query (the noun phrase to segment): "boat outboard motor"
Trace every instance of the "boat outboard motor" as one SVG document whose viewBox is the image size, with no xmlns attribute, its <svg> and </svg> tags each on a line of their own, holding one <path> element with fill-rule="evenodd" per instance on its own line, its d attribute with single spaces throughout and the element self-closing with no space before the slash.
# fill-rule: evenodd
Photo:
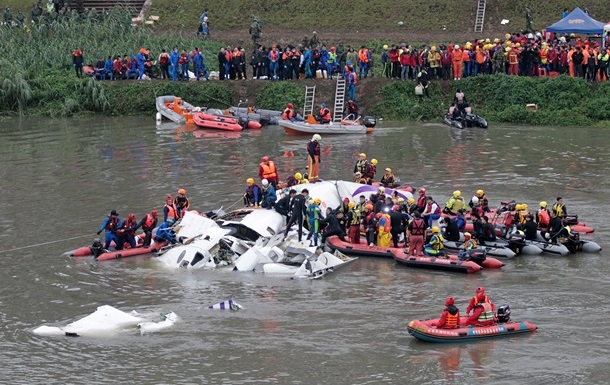
<svg viewBox="0 0 610 385">
<path fill-rule="evenodd" d="M 92 245 L 90 247 L 91 252 L 95 259 L 96 259 L 102 254 L 106 252 L 100 239 L 101 238 L 95 238 Z"/>
<path fill-rule="evenodd" d="M 510 322 L 510 313 L 511 313 L 509 305 L 502 305 L 498 307 L 497 312 L 497 319 L 498 323 L 503 323 Z"/>
<path fill-rule="evenodd" d="M 486 258 L 486 254 L 485 250 L 470 250 L 469 253 L 469 259 L 474 262 L 480 265 L 484 262 Z"/>
<path fill-rule="evenodd" d="M 371 116 L 365 116 L 363 119 L 363 123 L 365 127 L 375 127 L 376 125 L 376 121 L 375 117 Z"/>
<path fill-rule="evenodd" d="M 249 121 L 247 118 L 243 117 L 239 117 L 238 119 L 239 123 L 242 127 L 243 129 L 247 129 Z"/>
</svg>

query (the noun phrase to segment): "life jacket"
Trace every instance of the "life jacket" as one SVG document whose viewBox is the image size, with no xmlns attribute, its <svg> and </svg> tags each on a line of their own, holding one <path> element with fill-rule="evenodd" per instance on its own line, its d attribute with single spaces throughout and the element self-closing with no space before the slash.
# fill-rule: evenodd
<svg viewBox="0 0 610 385">
<path fill-rule="evenodd" d="M 360 49 L 358 53 L 358 60 L 363 63 L 368 63 L 369 60 L 368 55 L 368 50 L 366 49 Z"/>
<path fill-rule="evenodd" d="M 361 222 L 361 217 L 360 213 L 356 210 L 350 210 L 351 214 L 352 212 L 352 217 L 350 222 L 349 225 L 352 226 L 359 226 Z"/>
<path fill-rule="evenodd" d="M 320 119 L 325 120 L 330 120 L 330 111 L 328 108 L 324 107 L 320 109 Z"/>
<path fill-rule="evenodd" d="M 269 161 L 267 165 L 263 162 L 260 163 L 260 167 L 262 167 L 263 171 L 262 175 L 263 179 L 277 179 L 277 171 L 273 161 Z"/>
<path fill-rule="evenodd" d="M 563 210 L 564 206 L 565 205 L 556 203 L 553 206 L 553 210 L 555 210 L 557 215 L 557 217 L 563 217 L 565 216 L 564 209 Z"/>
<path fill-rule="evenodd" d="M 310 220 L 318 220 L 320 217 L 320 213 L 319 206 L 315 204 L 312 204 L 308 206 L 306 212 L 309 219 Z"/>
<path fill-rule="evenodd" d="M 470 62 L 470 54 L 468 50 L 464 50 L 462 53 L 462 58 L 464 62 Z"/>
<path fill-rule="evenodd" d="M 477 320 L 479 322 L 484 322 L 492 320 L 493 322 L 494 318 L 494 314 L 490 303 L 488 302 L 482 302 L 484 303 L 480 303 L 476 306 L 481 306 L 483 307 L 483 311 L 479 316 Z"/>
<path fill-rule="evenodd" d="M 456 312 L 456 314 L 452 314 L 448 312 L 447 311 L 447 316 L 445 326 L 444 324 L 444 328 L 456 328 L 458 323 L 459 317 L 459 312 Z"/>
<path fill-rule="evenodd" d="M 476 304 L 480 302 L 478 300 L 477 297 L 478 296 L 474 296 L 472 299 L 472 303 Z M 486 295 L 483 301 L 485 303 L 491 303 L 488 297 Z"/>
<path fill-rule="evenodd" d="M 282 119 L 285 120 L 289 120 L 293 118 L 294 118 L 294 110 L 289 108 L 286 108 L 283 113 L 282 115 Z"/>
<path fill-rule="evenodd" d="M 448 205 L 448 207 L 453 213 L 457 213 L 458 211 L 464 207 L 464 200 L 461 198 L 453 198 L 447 203 L 451 202 L 451 206 Z"/>
<path fill-rule="evenodd" d="M 349 72 L 349 76 L 348 74 L 350 80 L 353 84 L 357 84 L 358 80 L 357 82 L 357 77 L 355 72 L 351 72 L 350 74 Z"/>
<path fill-rule="evenodd" d="M 279 52 L 274 50 L 273 50 L 269 52 L 269 58 L 272 62 L 276 62 L 279 58 Z"/>
<path fill-rule="evenodd" d="M 225 58 L 229 63 L 232 60 L 233 56 L 232 52 L 228 50 L 227 50 L 225 54 Z"/>
<path fill-rule="evenodd" d="M 518 64 L 518 55 L 517 51 L 513 49 L 514 50 L 509 51 L 508 55 L 509 63 L 509 64 L 513 65 Z"/>
<path fill-rule="evenodd" d="M 466 251 L 471 250 L 479 248 L 478 247 L 477 243 L 472 238 L 464 243 L 464 248 Z"/>
<path fill-rule="evenodd" d="M 541 63 L 543 64 L 547 64 L 548 54 L 548 48 L 545 48 L 540 51 L 540 55 Z"/>
<path fill-rule="evenodd" d="M 374 177 L 376 173 L 376 167 L 374 164 L 370 163 L 368 163 L 366 167 L 366 170 L 364 176 L 367 178 L 374 178 Z"/>
<path fill-rule="evenodd" d="M 110 219 L 106 225 L 105 230 L 113 232 L 114 231 L 118 228 L 119 222 L 118 223 L 118 218 L 109 216 Z"/>
<path fill-rule="evenodd" d="M 177 210 L 174 204 L 173 203 L 170 205 L 166 204 L 164 207 L 168 209 L 167 218 L 171 218 L 178 219 L 177 212 Z"/>
<path fill-rule="evenodd" d="M 426 207 L 426 211 L 432 210 L 431 209 L 434 204 L 436 204 L 437 207 L 433 214 L 439 214 L 439 216 L 442 212 L 439 205 L 437 204 L 435 203 L 437 202 L 432 201 L 431 203 L 427 203 Z"/>
<path fill-rule="evenodd" d="M 152 226 L 154 225 L 155 219 L 151 214 L 147 214 L 146 216 L 146 220 L 143 225 L 142 227 L 146 230 L 152 230 Z"/>
<path fill-rule="evenodd" d="M 123 226 L 121 230 L 124 230 L 124 234 L 130 236 L 136 235 L 135 234 L 135 230 L 132 228 L 135 223 L 128 220 L 127 220 L 123 223 Z"/>
<path fill-rule="evenodd" d="M 334 64 L 336 61 L 336 53 L 334 52 L 330 52 L 328 56 L 327 63 L 330 64 Z"/>
<path fill-rule="evenodd" d="M 412 224 L 412 228 L 411 235 L 423 236 L 425 233 L 425 224 L 424 220 L 420 218 L 421 219 L 414 219 Z"/>
<path fill-rule="evenodd" d="M 174 206 L 181 211 L 189 208 L 189 203 L 188 198 L 184 197 L 181 197 L 177 196 L 174 200 Z"/>
<path fill-rule="evenodd" d="M 545 209 L 540 209 L 538 212 L 538 224 L 542 226 L 548 226 L 550 222 L 550 217 L 548 211 Z"/>
<path fill-rule="evenodd" d="M 427 199 L 427 196 L 424 194 L 419 197 L 417 201 L 416 206 L 420 208 L 425 208 Z"/>
<path fill-rule="evenodd" d="M 83 55 L 82 51 L 78 50 L 74 51 L 72 52 L 74 53 L 72 53 L 74 57 L 82 56 Z"/>
<path fill-rule="evenodd" d="M 356 168 L 357 172 L 359 172 L 363 175 L 364 175 L 366 171 L 366 167 L 368 162 L 365 160 L 358 160 L 356 164 Z"/>
<path fill-rule="evenodd" d="M 439 233 L 435 233 L 432 237 L 430 244 L 434 250 L 440 250 L 444 248 L 444 240 L 443 236 Z"/>
<path fill-rule="evenodd" d="M 525 224 L 527 219 L 527 215 L 531 214 L 526 210 L 522 210 L 517 212 L 518 216 L 517 217 L 517 223 L 521 225 Z"/>
</svg>

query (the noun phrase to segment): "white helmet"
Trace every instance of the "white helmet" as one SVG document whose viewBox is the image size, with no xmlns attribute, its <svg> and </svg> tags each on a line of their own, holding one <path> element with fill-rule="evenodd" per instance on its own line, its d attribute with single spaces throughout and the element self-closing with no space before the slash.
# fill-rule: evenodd
<svg viewBox="0 0 610 385">
<path fill-rule="evenodd" d="M 454 44 L 454 49 L 459 49 L 460 47 L 457 43 L 455 46 Z"/>
<path fill-rule="evenodd" d="M 313 141 L 319 141 L 321 140 L 321 136 L 318 134 L 314 134 L 312 138 Z"/>
<path fill-rule="evenodd" d="M 265 186 L 269 185 L 269 181 L 267 179 L 263 179 L 262 181 L 262 185 Z"/>
<path fill-rule="evenodd" d="M 476 196 L 475 195 L 472 199 L 472 203 L 476 205 L 477 204 L 479 203 L 479 198 Z M 264 180 L 263 183 L 264 185 Z"/>
</svg>

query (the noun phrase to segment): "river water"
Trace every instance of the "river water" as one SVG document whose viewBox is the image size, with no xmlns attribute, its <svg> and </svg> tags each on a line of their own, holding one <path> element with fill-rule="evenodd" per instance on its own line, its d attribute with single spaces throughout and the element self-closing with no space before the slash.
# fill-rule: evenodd
<svg viewBox="0 0 610 385">
<path fill-rule="evenodd" d="M 161 209 L 165 196 L 185 187 L 194 208 L 205 210 L 230 206 L 240 199 L 247 178 L 256 176 L 261 155 L 273 157 L 283 177 L 304 169 L 307 137 L 286 135 L 278 126 L 234 134 L 207 132 L 198 134 L 170 127 L 156 129 L 152 117 L 68 120 L 25 119 L 0 121 L 0 194 L 0 384 L 79 384 L 83 383 L 188 384 L 235 384 L 258 383 L 297 384 L 492 384 L 607 384 L 609 287 L 607 198 L 610 193 L 610 154 L 607 130 L 583 127 L 574 128 L 494 126 L 488 130 L 457 131 L 438 124 L 380 127 L 370 136 L 323 136 L 321 178 L 350 178 L 356 155 L 361 152 L 378 159 L 380 171 L 389 166 L 406 183 L 425 186 L 438 202 L 444 202 L 458 188 L 467 196 L 482 187 L 494 205 L 510 197 L 536 208 L 539 201 L 563 197 L 569 211 L 597 230 L 593 238 L 605 249 L 599 254 L 561 257 L 539 256 L 516 257 L 502 269 L 469 276 L 404 268 L 389 260 L 364 258 L 320 280 L 298 280 L 229 271 L 173 271 L 161 267 L 152 257 L 139 257 L 98 263 L 90 259 L 62 257 L 63 252 L 90 243 L 104 216 L 116 208 L 123 218 L 131 211 L 139 217 L 154 208 Z M 427 344 L 415 340 L 405 330 L 409 320 L 439 316 L 447 295 L 454 295 L 462 312 L 477 286 L 484 286 L 495 304 L 510 303 L 514 319 L 526 319 L 540 327 L 533 335 L 463 344 Z M 174 310 L 182 320 L 164 332 L 142 336 L 134 329 L 104 338 L 39 337 L 30 332 L 41 324 L 65 324 L 88 314 L 103 304 L 154 315 Z M 206 306 L 232 297 L 246 308 L 238 312 L 209 311 Z"/>
</svg>

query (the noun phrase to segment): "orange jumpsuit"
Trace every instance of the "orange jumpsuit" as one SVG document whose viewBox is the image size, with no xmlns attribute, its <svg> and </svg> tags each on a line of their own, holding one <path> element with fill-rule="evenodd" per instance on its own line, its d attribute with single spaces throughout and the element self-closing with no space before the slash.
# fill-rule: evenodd
<svg viewBox="0 0 610 385">
<path fill-rule="evenodd" d="M 452 58 L 452 63 L 453 77 L 456 79 L 461 79 L 462 75 L 463 57 L 463 53 L 461 49 L 454 49 L 451 54 Z"/>
</svg>

